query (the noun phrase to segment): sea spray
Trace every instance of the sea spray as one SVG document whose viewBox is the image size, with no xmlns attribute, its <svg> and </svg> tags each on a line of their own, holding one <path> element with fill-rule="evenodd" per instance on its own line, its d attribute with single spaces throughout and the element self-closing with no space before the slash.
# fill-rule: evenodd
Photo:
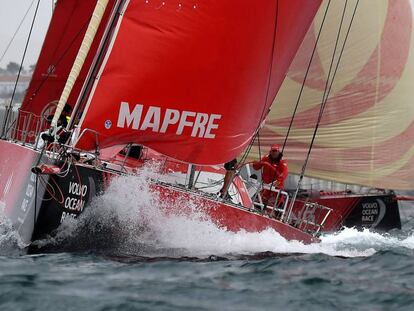
<svg viewBox="0 0 414 311">
<path fill-rule="evenodd" d="M 322 253 L 330 256 L 357 257 L 371 256 L 379 251 L 401 246 L 413 249 L 414 244 L 412 236 L 393 236 L 347 228 L 339 233 L 323 235 L 320 243 L 305 245 L 297 241 L 287 241 L 272 229 L 254 233 L 244 231 L 230 232 L 216 226 L 202 211 L 207 207 L 200 205 L 196 200 L 187 200 L 175 201 L 174 206 L 170 206 L 171 202 L 161 198 L 159 194 L 151 189 L 148 182 L 149 178 L 158 179 L 162 178 L 155 167 L 147 167 L 137 176 L 122 176 L 114 179 L 105 193 L 92 201 L 90 205 L 77 220 L 69 219 L 64 222 L 53 239 L 49 239 L 42 242 L 56 245 L 65 251 L 75 250 L 120 253 L 126 253 L 132 256 L 163 257 L 161 256 L 182 257 L 186 256 L 204 258 L 211 255 L 224 256 L 252 255 L 257 253 L 268 252 L 276 254 L 312 253 Z"/>
<path fill-rule="evenodd" d="M 24 253 L 24 249 L 27 245 L 24 244 L 20 237 L 18 233 L 13 227 L 10 221 L 4 214 L 2 209 L 0 209 L 0 256 L 4 256 L 17 255 Z"/>
<path fill-rule="evenodd" d="M 113 179 L 105 193 L 93 199 L 78 219 L 66 218 L 54 236 L 35 242 L 36 245 L 57 251 L 79 251 L 127 254 L 131 256 L 162 257 L 188 257 L 206 258 L 212 255 L 229 258 L 266 252 L 273 254 L 319 253 L 331 256 L 352 257 L 361 257 L 370 256 L 378 252 L 402 248 L 412 253 L 414 249 L 414 236 L 412 232 L 402 232 L 390 234 L 380 234 L 367 230 L 359 231 L 350 227 L 334 234 L 325 234 L 321 236 L 321 242 L 309 245 L 305 245 L 297 241 L 287 241 L 271 228 L 256 233 L 241 231 L 234 233 L 219 227 L 204 214 L 205 207 L 196 200 L 183 199 L 172 202 L 149 186 L 149 179 L 158 180 L 166 177 L 159 174 L 158 165 L 147 166 L 136 176 L 123 176 Z M 20 249 L 24 247 L 6 217 L 1 217 L 0 222 L 0 249 L 7 253 L 11 246 Z"/>
</svg>

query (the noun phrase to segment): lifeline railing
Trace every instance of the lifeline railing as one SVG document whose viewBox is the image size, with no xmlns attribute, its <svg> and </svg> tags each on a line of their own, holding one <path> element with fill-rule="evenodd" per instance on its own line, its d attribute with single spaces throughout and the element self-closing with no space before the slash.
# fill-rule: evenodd
<svg viewBox="0 0 414 311">
<path fill-rule="evenodd" d="M 274 201 L 275 201 L 273 205 L 267 205 L 267 202 L 264 202 L 259 190 L 256 194 L 257 201 L 253 200 L 253 205 L 263 211 L 266 209 L 270 209 L 272 214 L 272 216 L 279 218 L 282 220 L 284 217 L 289 200 L 289 194 L 286 192 L 282 190 L 273 188 L 271 191 L 276 194 L 276 197 Z M 265 187 L 268 185 L 263 185 L 263 188 L 269 190 L 270 192 L 270 187 Z M 284 204 L 279 204 L 282 203 Z"/>
<path fill-rule="evenodd" d="M 31 112 L 18 109 L 19 110 L 10 116 L 3 138 L 9 139 L 21 144 L 24 145 L 28 144 L 36 150 L 41 149 L 38 143 L 41 138 L 40 136 L 50 127 L 50 122 L 44 117 L 35 114 Z M 61 148 L 69 149 L 74 151 L 91 153 L 66 144 L 66 142 L 49 142 L 46 150 L 53 154 L 59 153 L 62 149 Z M 79 141 L 82 137 L 88 133 L 92 133 L 95 145 L 95 157 L 99 156 L 100 151 L 99 136 L 97 132 L 91 129 L 85 128 L 76 140 Z"/>
<path fill-rule="evenodd" d="M 330 208 L 315 202 L 304 202 L 297 200 L 298 204 L 294 206 L 293 211 L 287 209 L 290 198 L 288 193 L 280 189 L 271 188 L 267 185 L 263 184 L 262 188 L 273 192 L 272 196 L 275 202 L 271 205 L 267 205 L 267 202 L 263 202 L 263 199 L 260 193 L 261 191 L 260 186 L 253 197 L 253 204 L 255 208 L 260 209 L 262 213 L 268 212 L 269 216 L 294 226 L 315 236 L 324 228 L 326 221 L 333 210 Z"/>
<path fill-rule="evenodd" d="M 320 204 L 316 202 L 304 202 L 302 209 L 298 211 L 298 214 L 293 217 L 287 220 L 303 231 L 313 233 L 311 234 L 317 235 L 324 226 L 330 214 L 332 213 L 333 209 Z"/>
<path fill-rule="evenodd" d="M 31 112 L 25 111 L 18 109 L 17 113 L 15 112 L 11 115 L 8 123 L 5 128 L 4 138 L 11 139 L 17 142 L 24 144 L 35 144 L 41 132 L 45 130 L 49 126 L 47 120 Z"/>
</svg>

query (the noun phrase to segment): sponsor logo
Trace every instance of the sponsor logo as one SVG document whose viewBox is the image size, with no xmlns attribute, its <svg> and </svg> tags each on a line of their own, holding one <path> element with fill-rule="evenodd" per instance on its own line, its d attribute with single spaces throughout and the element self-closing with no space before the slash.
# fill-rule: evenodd
<svg viewBox="0 0 414 311">
<path fill-rule="evenodd" d="M 67 197 L 65 200 L 64 204 L 65 208 L 71 210 L 75 211 L 80 212 L 83 210 L 84 206 L 84 200 L 79 199 L 70 197 Z"/>
<path fill-rule="evenodd" d="M 70 182 L 69 185 L 69 194 L 73 194 L 79 196 L 85 197 L 86 194 L 88 189 L 87 185 L 81 185 L 77 183 L 73 182 Z"/>
<path fill-rule="evenodd" d="M 54 74 L 55 72 L 56 67 L 52 64 L 51 66 L 50 64 L 47 70 L 47 74 L 50 75 Z"/>
<path fill-rule="evenodd" d="M 211 114 L 192 111 L 181 111 L 174 109 L 164 109 L 154 106 L 150 106 L 144 115 L 143 112 L 144 106 L 140 104 L 136 104 L 131 111 L 129 103 L 125 102 L 121 102 L 117 124 L 117 128 L 129 128 L 142 131 L 147 130 L 151 130 L 158 133 L 165 133 L 173 128 L 174 126 L 176 135 L 182 135 L 185 128 L 191 129 L 191 137 L 214 139 L 215 135 L 214 130 L 218 130 L 219 126 L 218 122 L 222 116 L 218 114 Z"/>
<path fill-rule="evenodd" d="M 41 74 L 44 77 L 57 77 L 56 73 L 55 75 L 56 67 L 56 66 L 52 64 L 51 63 L 48 67 L 46 72 Z"/>
<path fill-rule="evenodd" d="M 385 214 L 386 210 L 386 206 L 384 202 L 377 198 L 375 202 L 371 202 L 363 203 L 362 206 L 362 222 L 365 223 L 371 223 L 371 227 L 376 227 L 383 218 Z"/>
<path fill-rule="evenodd" d="M 69 195 L 65 198 L 64 202 L 64 206 L 67 211 L 62 212 L 62 215 L 60 221 L 61 223 L 67 217 L 76 218 L 79 213 L 83 211 L 85 203 L 84 199 L 88 192 L 88 185 L 82 185 L 78 183 L 74 182 L 69 183 L 68 193 Z"/>
<path fill-rule="evenodd" d="M 379 213 L 376 220 L 372 225 L 373 229 L 374 228 L 381 222 L 385 215 L 386 211 L 386 206 L 383 200 L 379 199 L 376 199 L 377 202 L 379 207 Z"/>
<path fill-rule="evenodd" d="M 112 123 L 111 120 L 106 120 L 105 123 L 105 127 L 106 129 L 110 129 L 112 127 Z"/>
</svg>

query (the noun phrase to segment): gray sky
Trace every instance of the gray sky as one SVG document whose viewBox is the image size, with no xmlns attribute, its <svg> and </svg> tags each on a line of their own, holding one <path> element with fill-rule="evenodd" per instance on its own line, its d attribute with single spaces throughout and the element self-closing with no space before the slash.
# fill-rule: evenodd
<svg viewBox="0 0 414 311">
<path fill-rule="evenodd" d="M 15 31 L 16 31 L 26 12 L 31 5 L 31 8 L 27 16 L 9 49 L 0 63 L 0 67 L 4 68 L 10 61 L 14 61 L 20 64 L 23 54 L 24 48 L 30 28 L 33 17 L 38 0 L 0 0 L 0 59 L 3 54 Z M 38 14 L 34 26 L 30 43 L 24 64 L 27 69 L 30 64 L 36 63 L 37 59 L 52 13 L 52 0 L 40 0 Z"/>
<path fill-rule="evenodd" d="M 0 0 L 0 59 L 3 54 L 8 44 L 26 12 L 32 3 L 31 8 L 15 39 L 4 57 L 0 62 L 0 67 L 4 68 L 10 61 L 14 61 L 20 63 L 23 53 L 25 44 L 29 31 L 36 5 L 39 0 Z M 39 52 L 51 17 L 53 0 L 40 0 L 40 4 L 36 21 L 34 27 L 31 40 L 24 65 L 27 69 L 29 65 L 36 63 Z M 412 1 L 414 8 L 414 0 L 410 0 Z"/>
</svg>

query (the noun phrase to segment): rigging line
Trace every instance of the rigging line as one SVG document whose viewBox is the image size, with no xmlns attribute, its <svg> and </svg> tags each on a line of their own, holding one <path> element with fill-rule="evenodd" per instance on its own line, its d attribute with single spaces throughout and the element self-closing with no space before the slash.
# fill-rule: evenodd
<svg viewBox="0 0 414 311">
<path fill-rule="evenodd" d="M 73 128 L 75 124 L 79 124 L 81 117 L 83 113 L 92 88 L 95 82 L 103 60 L 108 51 L 108 47 L 112 38 L 114 34 L 114 30 L 120 18 L 124 13 L 126 2 L 126 0 L 116 0 L 111 8 L 113 12 L 109 18 L 105 29 L 100 40 L 101 42 L 95 54 L 96 55 L 92 62 L 88 73 L 86 77 L 79 95 L 72 112 L 71 116 L 71 120 L 68 125 L 68 128 Z"/>
<path fill-rule="evenodd" d="M 35 188 L 34 205 L 34 212 L 33 227 L 33 231 L 35 230 L 37 214 L 37 209 L 38 191 L 38 182 L 39 176 L 40 175 L 36 174 L 35 184 Z"/>
<path fill-rule="evenodd" d="M 242 157 L 241 163 L 242 165 L 247 158 L 253 145 L 255 140 L 259 133 L 261 126 L 262 126 L 268 99 L 270 89 L 272 73 L 273 69 L 274 56 L 276 49 L 276 38 L 278 25 L 279 7 L 279 0 L 276 0 L 276 10 L 274 28 L 271 53 L 270 58 L 270 65 L 269 74 L 266 92 L 265 100 L 259 121 L 259 122 L 248 146 Z M 259 146 L 259 156 L 260 154 L 260 144 Z M 269 112 L 269 108 L 268 110 L 267 112 Z"/>
<path fill-rule="evenodd" d="M 320 111 L 313 135 L 304 164 L 302 168 L 301 174 L 299 178 L 298 185 L 297 187 L 289 208 L 288 219 L 290 218 L 290 212 L 291 212 L 303 178 L 306 168 L 313 146 L 322 117 L 334 80 L 341 60 L 346 43 L 348 39 L 349 35 L 354 19 L 359 4 L 359 0 L 357 0 L 347 31 L 336 66 L 332 79 L 330 84 L 328 89 L 328 82 L 325 87 L 325 91 L 327 87 L 328 91 L 326 97 L 322 102 Z M 339 41 L 339 33 L 337 39 Z M 344 9 L 346 11 L 346 5 Z M 334 54 L 333 57 L 334 59 Z"/>
<path fill-rule="evenodd" d="M 262 157 L 261 158 L 261 153 L 260 149 L 261 151 L 260 140 L 260 135 L 258 131 L 257 135 L 257 139 L 259 152 L 259 161 L 261 161 Z M 261 172 L 261 177 L 263 177 L 263 171 L 264 167 L 262 166 L 260 170 Z M 261 178 L 261 188 L 263 188 L 263 182 L 264 184 L 263 178 Z"/>
<path fill-rule="evenodd" d="M 13 100 L 16 92 L 17 86 L 23 66 L 23 65 L 28 47 L 30 40 L 34 24 L 36 19 L 39 6 L 40 2 L 40 0 L 38 0 L 37 4 L 33 18 L 30 29 L 28 37 L 26 43 L 19 70 L 17 76 L 13 91 L 8 108 L 7 107 L 6 115 L 4 119 L 1 137 L 5 137 L 5 130 L 8 120 L 9 115 L 12 108 Z"/>
<path fill-rule="evenodd" d="M 266 92 L 265 103 L 262 110 L 261 117 L 259 122 L 257 131 L 259 132 L 260 130 L 260 126 L 264 118 L 264 115 L 265 109 L 267 105 L 268 100 L 270 91 L 272 74 L 273 70 L 274 57 L 276 50 L 276 38 L 278 25 L 279 7 L 279 0 L 277 0 L 276 3 L 276 10 L 275 23 L 273 37 L 271 54 L 270 59 L 270 63 L 269 74 Z"/>
<path fill-rule="evenodd" d="M 286 134 L 281 153 L 283 154 L 287 141 L 295 116 L 301 97 L 304 87 L 313 59 L 322 31 L 323 27 L 329 8 L 331 1 L 330 0 L 327 5 L 320 28 L 319 29 L 317 38 L 314 45 L 313 49 L 307 68 L 298 97 L 295 107 L 289 126 L 287 134 Z M 346 6 L 348 0 L 346 0 L 341 22 L 340 27 L 338 33 L 338 37 L 341 30 L 343 20 Z M 269 189 L 271 192 L 277 177 L 275 174 L 275 179 L 273 179 Z M 326 81 L 329 81 L 329 78 L 334 58 L 333 57 L 330 67 L 328 76 Z M 336 47 L 338 42 L 338 38 L 335 45 L 334 56 L 336 52 Z M 325 92 L 321 100 L 323 101 L 325 94 Z M 326 85 L 325 87 L 325 91 L 326 93 Z M 278 196 L 277 199 L 278 201 Z"/>
<path fill-rule="evenodd" d="M 87 26 L 89 23 L 89 18 L 86 22 L 75 36 L 68 46 L 63 52 L 56 62 L 56 65 L 54 65 L 54 69 L 56 69 L 60 64 L 63 60 L 66 55 L 72 47 L 77 39 L 83 32 L 83 31 Z M 44 84 L 53 73 L 53 70 L 48 70 L 46 76 L 41 80 L 39 85 L 36 89 L 31 95 L 28 101 L 32 101 L 35 96 L 37 96 L 38 93 L 43 86 Z"/>
<path fill-rule="evenodd" d="M 287 132 L 285 138 L 282 148 L 282 153 L 283 153 L 293 124 L 295 117 L 301 98 L 307 78 L 316 50 L 322 31 L 329 9 L 331 2 L 331 0 L 329 0 L 319 29 L 317 38 L 315 42 L 311 56 L 305 74 L 298 96 L 297 100 Z"/>
<path fill-rule="evenodd" d="M 341 58 L 344 51 L 345 45 L 347 41 L 356 12 L 357 8 L 359 4 L 360 0 L 357 0 L 350 23 L 345 37 L 344 42 L 342 46 L 336 67 L 334 71 L 333 77 L 330 84 L 327 94 L 325 102 L 326 105 L 326 103 L 333 85 L 334 79 L 338 70 Z"/>
<path fill-rule="evenodd" d="M 276 49 L 276 38 L 279 13 L 279 0 L 276 0 L 276 8 L 275 25 L 273 29 L 273 34 L 272 49 L 270 58 L 270 62 L 269 75 L 267 85 L 265 101 L 260 118 L 259 123 L 256 129 L 255 135 L 253 135 L 250 146 L 247 151 L 244 155 L 242 163 L 243 164 L 251 150 L 253 146 L 255 140 L 257 139 L 258 148 L 259 154 L 259 161 L 261 161 L 262 157 L 261 147 L 260 142 L 260 130 L 264 123 L 264 118 L 265 118 L 264 114 L 267 104 L 269 98 L 270 86 L 272 81 L 272 77 L 274 57 Z M 261 175 L 263 176 L 263 171 L 264 167 L 262 166 L 260 169 Z M 261 180 L 261 188 L 263 188 L 263 178 Z M 269 114 L 270 108 L 268 108 L 266 115 Z"/>
<path fill-rule="evenodd" d="M 3 53 L 0 58 L 0 62 L 4 60 L 3 59 L 4 57 L 14 40 L 21 27 L 32 7 L 35 1 L 36 0 L 32 0 L 31 4 L 29 6 L 20 22 L 11 39 L 7 45 Z"/>
<path fill-rule="evenodd" d="M 318 118 L 316 126 L 320 126 L 319 125 L 327 100 L 327 92 L 329 88 L 330 87 L 328 87 L 332 71 L 333 66 L 340 37 L 340 36 L 342 29 L 344 18 L 346 11 L 348 0 L 346 0 L 344 6 L 338 31 L 337 35 L 330 65 L 325 85 L 324 92 L 322 98 L 321 107 Z M 338 62 L 336 63 L 339 63 L 339 59 L 338 57 Z M 332 86 L 332 83 L 329 85 Z"/>
<path fill-rule="evenodd" d="M 258 149 L 259 155 L 259 159 L 261 159 L 261 151 L 260 136 L 260 131 L 258 131 L 256 137 L 257 137 Z"/>
<path fill-rule="evenodd" d="M 304 163 L 302 169 L 298 185 L 300 187 L 300 183 L 303 178 L 307 165 L 314 143 L 317 133 L 323 114 L 327 101 L 328 97 L 326 95 L 329 88 L 329 81 L 332 69 L 333 64 L 335 59 L 336 51 L 338 44 L 342 28 L 344 17 L 346 11 L 347 5 L 348 0 L 346 0 L 343 11 L 340 24 L 337 35 L 330 65 L 326 82 L 323 95 L 320 109 L 318 117 L 313 134 Z M 340 58 L 338 58 L 338 63 L 340 62 Z M 331 83 L 334 79 L 333 75 Z M 347 41 L 344 41 L 344 45 L 345 43 Z M 352 23 L 352 19 L 351 21 L 350 23 Z M 330 85 L 332 86 L 332 82 Z"/>
<path fill-rule="evenodd" d="M 312 139 L 304 167 L 303 168 L 303 175 L 307 164 L 314 141 L 316 137 L 317 131 L 319 127 L 321 119 L 322 119 L 323 113 L 328 100 L 329 95 L 339 66 L 348 37 L 350 32 L 359 2 L 359 0 L 357 0 L 350 23 L 348 27 L 347 31 L 338 59 L 334 72 L 332 76 L 332 79 L 328 88 L 329 79 L 328 79 L 326 84 L 322 103 L 317 122 Z M 339 40 L 339 32 L 338 34 L 337 41 Z M 336 44 L 335 47 L 336 49 Z"/>
<path fill-rule="evenodd" d="M 306 167 L 316 136 L 323 114 L 325 107 L 327 103 L 330 92 L 340 63 L 347 40 L 349 36 L 350 31 L 356 12 L 359 2 L 359 0 L 357 0 L 350 23 L 348 27 L 347 31 L 341 50 L 332 78 L 332 79 L 328 88 L 328 81 L 325 87 L 325 91 L 324 96 L 326 93 L 326 96 L 323 100 L 320 111 L 316 126 L 314 132 L 306 160 L 306 161 L 302 170 L 303 170 L 303 175 L 306 168 Z M 337 39 L 338 41 L 339 39 L 339 33 Z"/>
</svg>

